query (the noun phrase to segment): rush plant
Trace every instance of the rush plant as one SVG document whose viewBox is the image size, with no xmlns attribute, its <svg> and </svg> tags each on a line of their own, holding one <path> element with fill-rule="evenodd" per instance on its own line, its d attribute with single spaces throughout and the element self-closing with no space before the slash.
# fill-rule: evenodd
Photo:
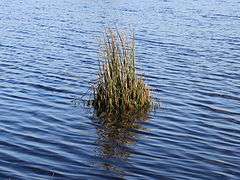
<svg viewBox="0 0 240 180">
<path fill-rule="evenodd" d="M 99 71 L 98 75 L 97 82 L 94 86 L 93 91 L 94 98 L 92 102 L 93 105 L 96 110 L 98 115 L 115 116 L 131 116 L 135 114 L 140 114 L 149 110 L 152 105 L 152 100 L 149 87 L 145 83 L 142 76 L 139 76 L 136 71 L 135 42 L 135 38 L 134 34 L 129 37 L 124 32 L 114 31 L 110 29 L 105 30 L 105 35 L 101 44 L 101 57 L 99 61 Z"/>
</svg>

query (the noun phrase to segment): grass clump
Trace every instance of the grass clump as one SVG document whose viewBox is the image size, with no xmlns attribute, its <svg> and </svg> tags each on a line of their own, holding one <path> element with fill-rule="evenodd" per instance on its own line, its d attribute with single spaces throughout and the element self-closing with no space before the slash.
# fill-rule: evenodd
<svg viewBox="0 0 240 180">
<path fill-rule="evenodd" d="M 105 36 L 102 43 L 101 56 L 103 60 L 99 62 L 99 72 L 97 82 L 94 86 L 94 90 L 93 95 L 94 95 L 94 99 L 92 103 L 97 112 L 98 115 L 103 114 L 109 116 L 119 116 L 132 115 L 148 111 L 151 108 L 152 100 L 149 87 L 145 83 L 142 77 L 138 76 L 136 71 L 135 42 L 134 34 L 129 39 L 125 33 L 121 33 L 118 31 L 115 32 L 109 28 L 105 32 Z"/>
</svg>

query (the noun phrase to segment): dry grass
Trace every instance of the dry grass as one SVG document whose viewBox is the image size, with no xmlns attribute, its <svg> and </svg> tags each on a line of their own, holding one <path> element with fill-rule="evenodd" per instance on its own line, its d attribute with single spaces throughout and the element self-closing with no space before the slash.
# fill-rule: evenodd
<svg viewBox="0 0 240 180">
<path fill-rule="evenodd" d="M 94 88 L 94 99 L 92 103 L 97 112 L 98 115 L 116 116 L 120 116 L 131 115 L 140 113 L 145 112 L 149 110 L 152 104 L 152 100 L 149 87 L 145 83 L 142 77 L 139 77 L 137 74 L 135 65 L 136 61 L 135 54 L 135 41 L 134 34 L 129 39 L 125 33 L 121 33 L 118 31 L 114 32 L 112 29 L 107 29 L 103 40 L 101 52 L 101 56 L 103 60 L 99 62 L 99 72 L 97 82 Z"/>
</svg>

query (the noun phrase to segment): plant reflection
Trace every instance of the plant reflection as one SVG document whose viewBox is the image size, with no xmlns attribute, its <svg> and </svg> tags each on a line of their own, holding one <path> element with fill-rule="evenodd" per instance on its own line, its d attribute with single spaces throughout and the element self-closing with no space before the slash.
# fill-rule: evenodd
<svg viewBox="0 0 240 180">
<path fill-rule="evenodd" d="M 148 113 L 145 113 L 140 116 L 130 118 L 126 117 L 113 118 L 113 117 L 107 119 L 106 118 L 96 118 L 96 128 L 98 136 L 97 144 L 99 145 L 99 149 L 97 153 L 102 159 L 101 167 L 114 173 L 123 176 L 125 171 L 120 166 L 124 166 L 124 162 L 126 162 L 131 154 L 131 149 L 129 148 L 136 143 L 139 130 L 146 130 L 141 123 L 148 120 Z"/>
</svg>

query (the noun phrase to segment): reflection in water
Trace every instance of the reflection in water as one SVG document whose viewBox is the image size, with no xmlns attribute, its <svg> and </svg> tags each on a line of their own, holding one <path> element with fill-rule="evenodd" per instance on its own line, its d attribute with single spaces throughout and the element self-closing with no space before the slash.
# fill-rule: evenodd
<svg viewBox="0 0 240 180">
<path fill-rule="evenodd" d="M 146 130 L 141 123 L 148 120 L 148 112 L 140 117 L 131 118 L 120 118 L 112 120 L 107 119 L 96 118 L 96 128 L 98 136 L 97 144 L 99 145 L 98 156 L 100 156 L 103 160 L 101 167 L 112 172 L 122 176 L 124 175 L 124 171 L 120 167 L 122 163 L 126 162 L 131 154 L 129 147 L 135 144 L 137 140 L 137 130 L 142 130 L 147 131 Z"/>
</svg>

